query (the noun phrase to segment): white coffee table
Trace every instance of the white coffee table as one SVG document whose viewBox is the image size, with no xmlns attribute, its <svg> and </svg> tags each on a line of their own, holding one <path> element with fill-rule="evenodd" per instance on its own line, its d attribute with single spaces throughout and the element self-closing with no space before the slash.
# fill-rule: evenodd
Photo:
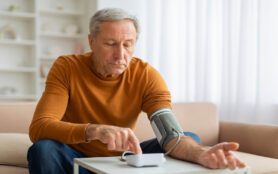
<svg viewBox="0 0 278 174">
<path fill-rule="evenodd" d="M 199 165 L 183 161 L 172 159 L 174 158 L 166 157 L 165 163 L 158 167 L 144 167 L 138 168 L 130 166 L 125 162 L 120 161 L 120 157 L 119 156 L 115 157 L 104 157 L 82 158 L 74 158 L 74 174 L 79 174 L 79 165 L 93 172 L 101 174 L 158 174 L 213 174 L 251 174 L 251 170 L 250 167 L 242 168 L 243 169 L 236 168 L 238 169 L 232 171 L 228 169 L 220 169 L 214 170 L 208 169 Z"/>
</svg>

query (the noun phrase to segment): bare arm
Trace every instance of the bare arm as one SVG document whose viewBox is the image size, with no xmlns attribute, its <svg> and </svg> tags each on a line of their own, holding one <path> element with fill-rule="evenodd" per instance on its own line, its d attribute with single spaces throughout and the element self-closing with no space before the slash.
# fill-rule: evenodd
<svg viewBox="0 0 278 174">
<path fill-rule="evenodd" d="M 242 168 L 246 166 L 243 162 L 238 159 L 232 152 L 233 151 L 238 149 L 239 145 L 236 143 L 221 143 L 211 147 L 206 147 L 199 144 L 193 139 L 191 137 L 187 136 L 182 136 L 181 140 L 174 150 L 170 153 L 171 156 L 178 159 L 189 161 L 193 162 L 198 163 L 206 167 L 214 169 L 220 169 L 229 168 L 232 170 L 236 168 L 237 167 Z M 176 140 L 177 139 L 172 139 L 166 146 L 165 150 L 167 151 L 175 144 Z"/>
</svg>

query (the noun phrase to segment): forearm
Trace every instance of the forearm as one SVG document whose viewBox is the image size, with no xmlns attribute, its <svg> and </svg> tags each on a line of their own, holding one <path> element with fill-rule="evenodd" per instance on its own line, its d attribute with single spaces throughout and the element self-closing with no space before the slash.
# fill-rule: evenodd
<svg viewBox="0 0 278 174">
<path fill-rule="evenodd" d="M 56 120 L 54 120 L 50 118 L 42 118 L 39 120 L 34 120 L 31 125 L 29 134 L 32 141 L 34 142 L 41 139 L 51 139 L 56 140 L 65 144 L 74 144 L 78 143 L 85 142 L 85 129 L 87 125 L 88 124 L 78 124 L 72 123 Z"/>
<path fill-rule="evenodd" d="M 174 158 L 189 161 L 197 163 L 199 163 L 199 158 L 202 152 L 204 152 L 207 148 L 198 144 L 195 140 L 188 136 L 182 136 L 180 141 L 173 151 L 169 154 Z M 177 138 L 173 139 L 166 145 L 165 151 L 167 152 L 173 145 L 174 145 L 177 140 Z"/>
</svg>

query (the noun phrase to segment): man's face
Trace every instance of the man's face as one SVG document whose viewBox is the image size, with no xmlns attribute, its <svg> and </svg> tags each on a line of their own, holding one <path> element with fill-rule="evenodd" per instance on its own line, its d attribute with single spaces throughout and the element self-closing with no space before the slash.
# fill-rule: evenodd
<svg viewBox="0 0 278 174">
<path fill-rule="evenodd" d="M 91 35 L 88 36 L 89 40 L 90 47 L 94 54 L 92 58 L 93 60 L 93 67 L 96 72 L 104 76 L 118 75 L 123 73 L 128 66 L 133 54 L 136 40 L 136 30 L 134 25 L 132 21 L 128 20 L 122 20 L 120 21 L 106 21 L 101 23 L 99 31 L 94 40 L 93 40 Z"/>
</svg>

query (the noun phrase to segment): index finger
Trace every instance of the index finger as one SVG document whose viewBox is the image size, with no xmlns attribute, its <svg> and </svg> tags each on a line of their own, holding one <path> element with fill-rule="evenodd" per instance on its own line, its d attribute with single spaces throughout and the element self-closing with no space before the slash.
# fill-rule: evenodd
<svg viewBox="0 0 278 174">
<path fill-rule="evenodd" d="M 139 141 L 133 132 L 134 131 L 129 130 L 128 133 L 129 131 L 128 136 L 128 140 L 131 144 L 132 146 L 130 150 L 137 154 L 142 154 L 142 152 Z"/>
<path fill-rule="evenodd" d="M 235 142 L 228 142 L 223 144 L 223 149 L 226 151 L 230 151 L 230 150 L 234 151 L 238 149 L 239 148 L 239 144 Z"/>
</svg>

